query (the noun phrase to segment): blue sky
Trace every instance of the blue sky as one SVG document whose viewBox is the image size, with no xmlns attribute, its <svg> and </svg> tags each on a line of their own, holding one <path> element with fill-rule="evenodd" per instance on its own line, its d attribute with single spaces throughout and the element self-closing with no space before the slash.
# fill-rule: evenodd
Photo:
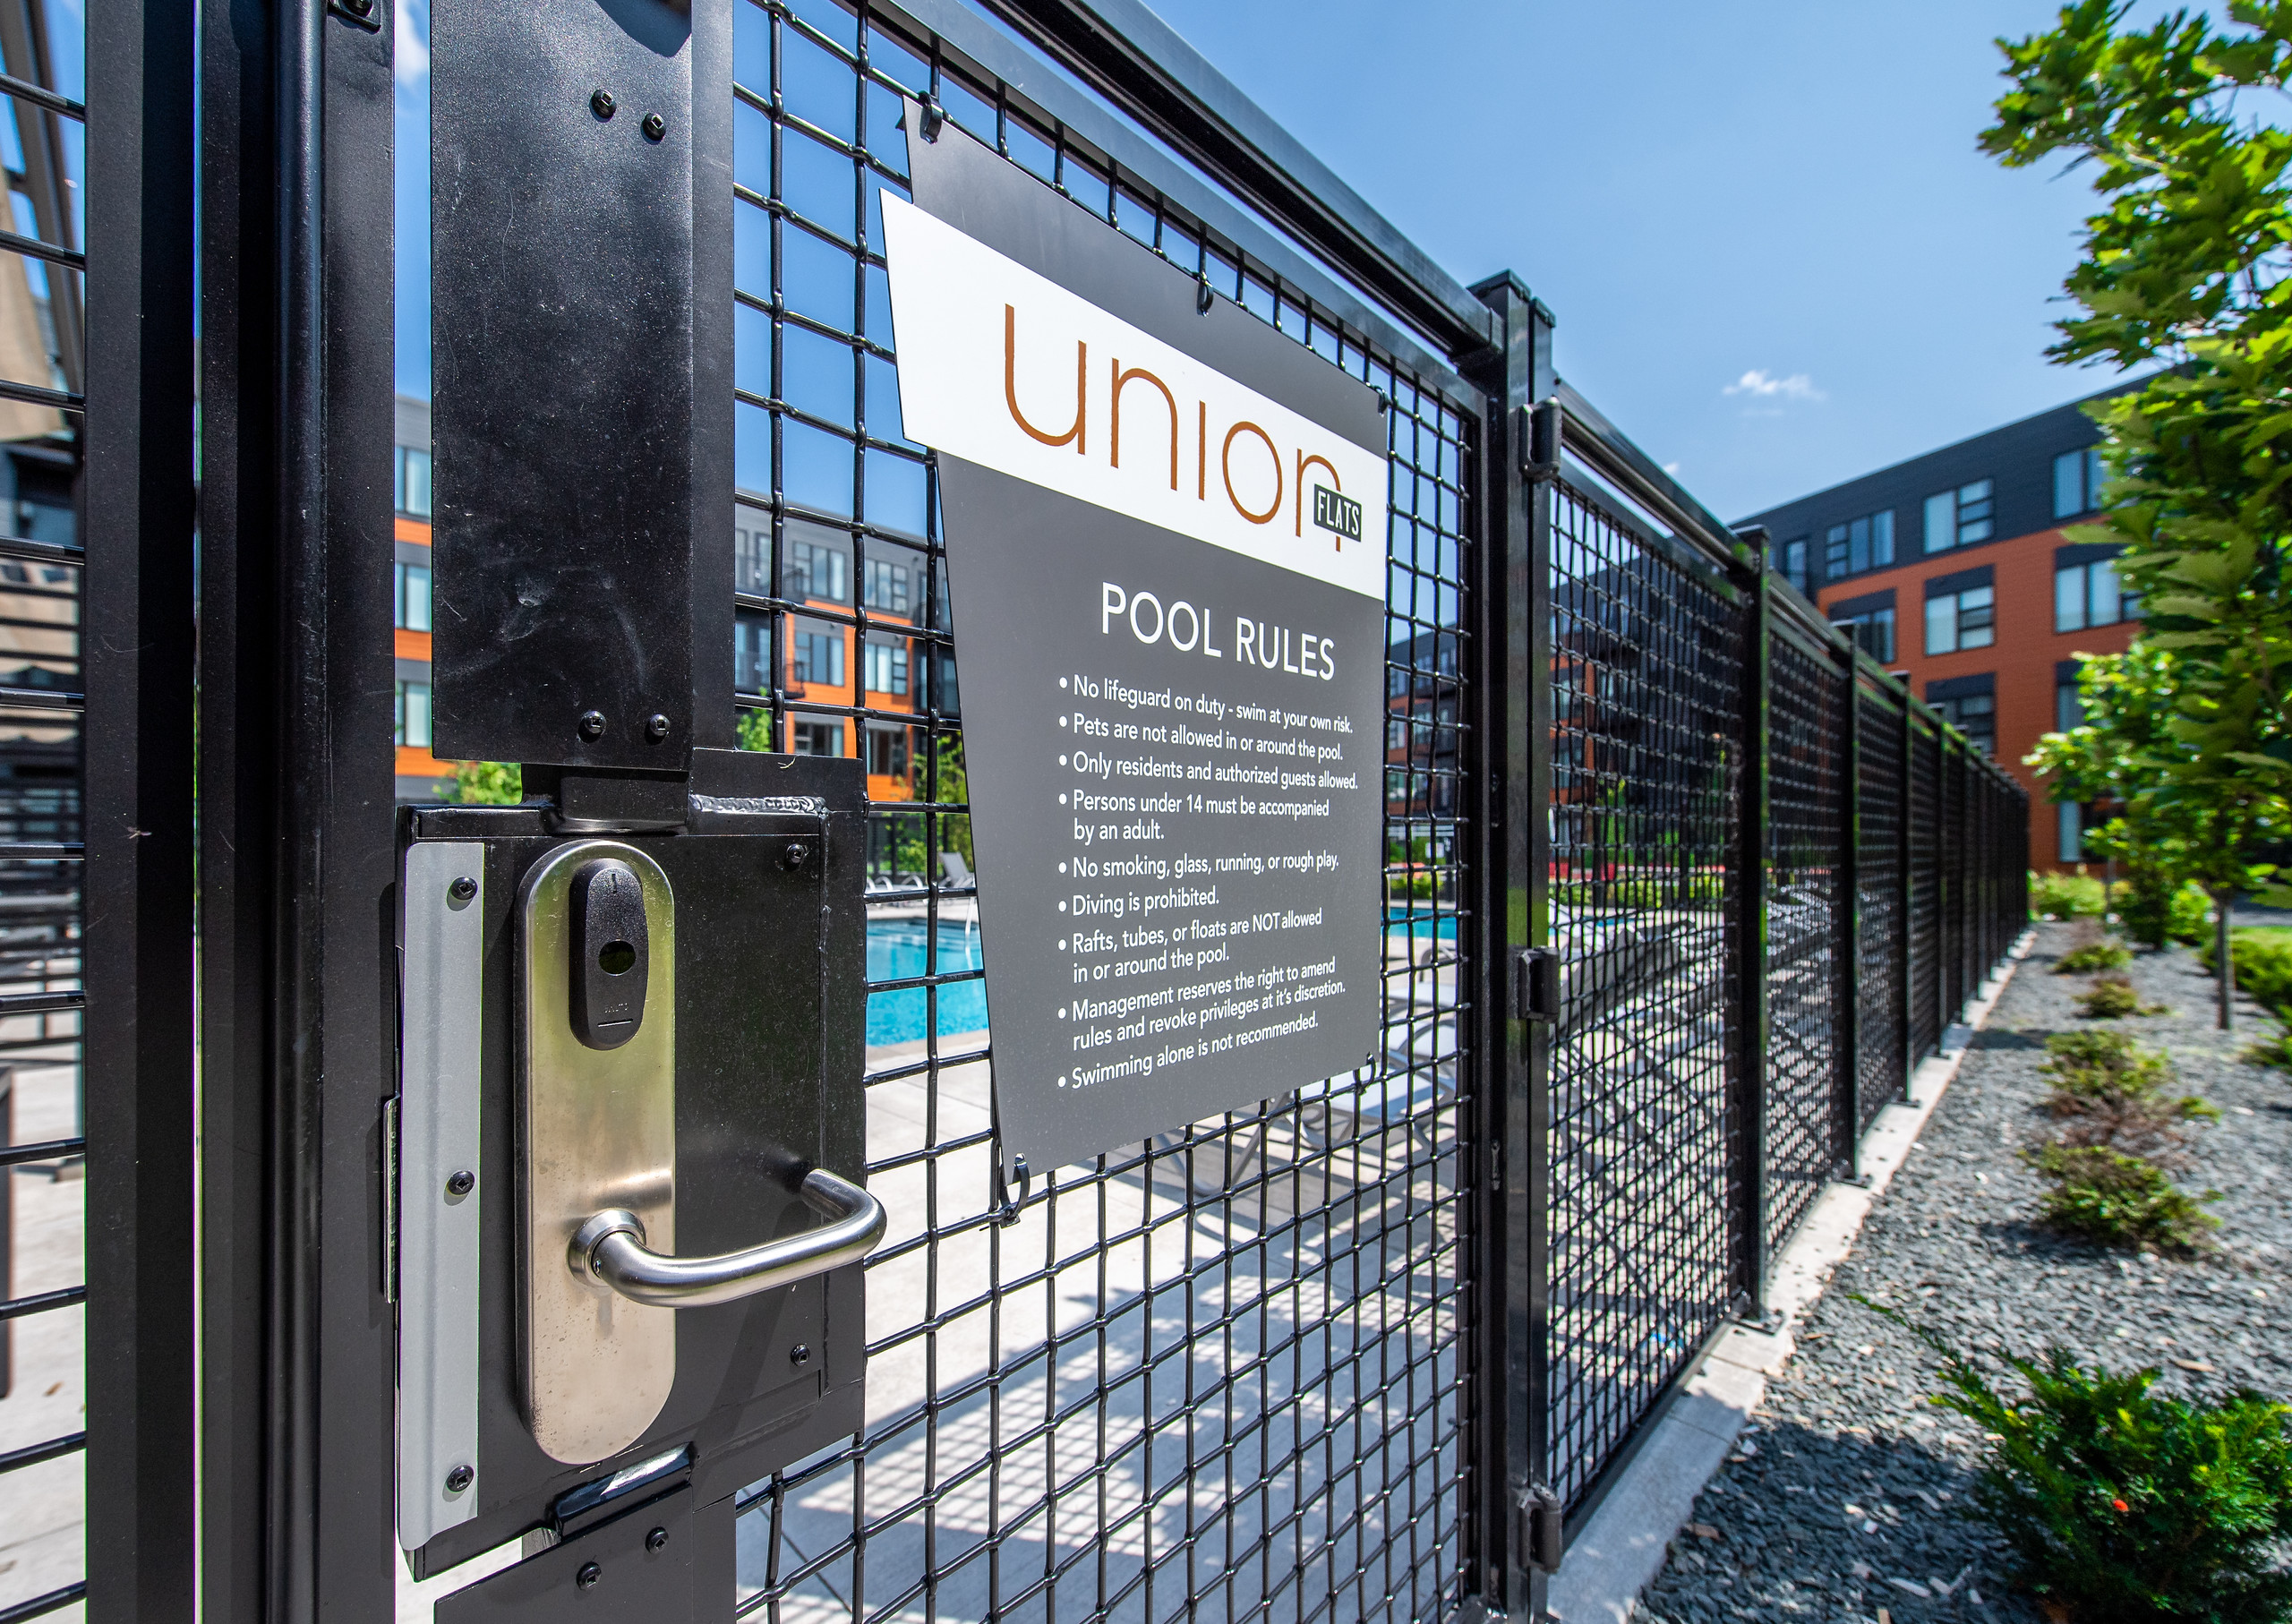
<svg viewBox="0 0 2292 1624">
<path fill-rule="evenodd" d="M 1350 184 L 1462 281 L 1512 269 L 1556 312 L 1560 370 L 1721 516 L 1732 518 L 2104 387 L 2106 375 L 2049 366 L 2041 355 L 2091 196 L 2081 175 L 2002 169 L 1973 149 L 1999 84 L 1994 36 L 2043 27 L 2053 8 L 2026 0 L 1931 0 L 1920 7 L 1778 0 L 1755 4 L 1341 0 L 1158 0 L 1160 14 Z M 426 115 L 418 44 L 401 58 L 399 387 L 426 394 L 426 201 L 418 151 Z M 408 41 L 423 33 L 424 0 L 398 0 Z"/>
</svg>

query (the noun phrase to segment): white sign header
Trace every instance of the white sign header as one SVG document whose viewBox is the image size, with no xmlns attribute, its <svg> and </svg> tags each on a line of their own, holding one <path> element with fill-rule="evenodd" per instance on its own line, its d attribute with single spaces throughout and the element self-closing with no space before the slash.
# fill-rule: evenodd
<svg viewBox="0 0 2292 1624">
<path fill-rule="evenodd" d="M 1388 533 L 1387 458 L 1303 416 L 1042 277 L 911 204 L 887 194 L 882 198 L 905 435 L 935 449 L 1261 561 L 1383 601 Z"/>
</svg>

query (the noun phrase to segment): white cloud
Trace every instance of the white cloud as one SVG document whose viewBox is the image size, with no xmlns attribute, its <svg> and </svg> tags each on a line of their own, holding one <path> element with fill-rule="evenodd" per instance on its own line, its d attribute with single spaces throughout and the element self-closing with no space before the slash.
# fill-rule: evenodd
<svg viewBox="0 0 2292 1624">
<path fill-rule="evenodd" d="M 1676 461 L 1662 464 L 1663 471 L 1666 474 L 1677 479 L 1681 470 L 1681 464 Z"/>
<path fill-rule="evenodd" d="M 1825 393 L 1815 385 L 1810 376 L 1802 372 L 1779 378 L 1760 368 L 1745 372 L 1735 382 L 1723 387 L 1723 394 L 1729 396 L 1742 395 L 1763 400 L 1800 400 L 1817 402 L 1826 398 Z"/>
<path fill-rule="evenodd" d="M 395 13 L 394 74 L 399 88 L 406 90 L 425 89 L 430 71 L 430 56 L 428 39 L 428 4 L 422 0 L 396 0 Z"/>
</svg>

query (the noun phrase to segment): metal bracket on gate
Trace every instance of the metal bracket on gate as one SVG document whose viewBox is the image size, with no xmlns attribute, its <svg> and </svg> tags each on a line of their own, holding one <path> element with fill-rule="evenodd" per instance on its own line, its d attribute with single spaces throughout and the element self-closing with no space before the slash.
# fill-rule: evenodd
<svg viewBox="0 0 2292 1624">
<path fill-rule="evenodd" d="M 1552 1021 L 1557 1014 L 1552 982 L 1558 956 L 1549 948 L 1518 949 L 1514 960 L 1514 1007 L 1517 1019 Z"/>
<path fill-rule="evenodd" d="M 1564 1547 L 1564 1519 L 1562 1504 L 1553 1490 L 1539 1483 L 1522 1496 L 1518 1505 L 1518 1548 L 1527 1553 L 1527 1563 L 1546 1573 L 1558 1572 Z"/>
<path fill-rule="evenodd" d="M 1557 397 L 1536 404 L 1518 408 L 1517 415 L 1520 474 L 1533 482 L 1557 476 L 1560 470 L 1562 447 L 1562 408 Z"/>
</svg>

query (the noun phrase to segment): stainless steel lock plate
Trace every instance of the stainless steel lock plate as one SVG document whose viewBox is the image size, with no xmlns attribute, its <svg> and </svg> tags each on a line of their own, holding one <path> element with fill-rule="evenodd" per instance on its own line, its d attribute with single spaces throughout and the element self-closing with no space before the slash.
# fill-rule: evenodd
<svg viewBox="0 0 2292 1624">
<path fill-rule="evenodd" d="M 658 863 L 635 845 L 597 839 L 560 847 L 529 869 L 519 902 L 519 1090 L 524 1186 L 520 1260 L 526 1303 L 522 1388 L 526 1417 L 538 1444 L 552 1458 L 574 1464 L 603 1460 L 639 1440 L 667 1402 L 676 1374 L 675 1310 L 633 1302 L 594 1278 L 575 1236 L 601 1209 L 632 1214 L 646 1244 L 671 1252 L 675 1244 L 675 919 L 671 887 Z M 634 1030 L 595 1047 L 594 1013 L 617 978 L 642 974 Z M 642 892 L 642 917 L 594 907 L 592 899 L 632 874 Z"/>
</svg>

